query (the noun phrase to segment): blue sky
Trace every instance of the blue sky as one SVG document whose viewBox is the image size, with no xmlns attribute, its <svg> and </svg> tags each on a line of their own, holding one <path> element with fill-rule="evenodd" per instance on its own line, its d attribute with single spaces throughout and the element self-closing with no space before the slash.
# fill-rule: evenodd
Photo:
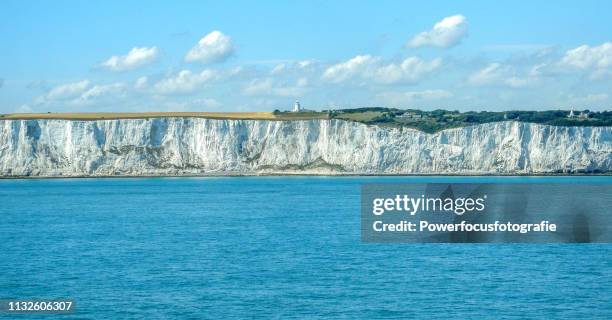
<svg viewBox="0 0 612 320">
<path fill-rule="evenodd" d="M 612 105 L 612 24 L 609 20 L 612 4 L 608 1 L 543 1 L 516 6 L 516 1 L 430 1 L 426 2 L 376 1 L 232 2 L 181 1 L 177 3 L 154 1 L 9 1 L 0 4 L 0 37 L 3 53 L 0 62 L 0 112 L 165 111 L 258 111 L 290 108 L 296 98 L 307 108 L 382 106 L 405 108 L 476 110 L 587 108 L 594 110 L 611 110 Z"/>
</svg>

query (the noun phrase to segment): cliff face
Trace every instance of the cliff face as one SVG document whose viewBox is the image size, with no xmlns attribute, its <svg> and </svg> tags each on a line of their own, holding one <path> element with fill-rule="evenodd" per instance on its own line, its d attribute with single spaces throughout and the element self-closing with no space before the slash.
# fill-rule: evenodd
<svg viewBox="0 0 612 320">
<path fill-rule="evenodd" d="M 135 175 L 249 174 L 273 173 L 370 174 L 516 174 L 578 172 L 612 172 L 612 127 L 557 127 L 515 122 L 500 122 L 447 130 L 432 135 L 410 129 L 391 129 L 337 120 L 281 121 L 239 120 L 216 120 L 196 118 L 160 118 L 154 119 L 83 121 L 53 120 L 0 120 L 0 176 L 88 176 Z"/>
</svg>

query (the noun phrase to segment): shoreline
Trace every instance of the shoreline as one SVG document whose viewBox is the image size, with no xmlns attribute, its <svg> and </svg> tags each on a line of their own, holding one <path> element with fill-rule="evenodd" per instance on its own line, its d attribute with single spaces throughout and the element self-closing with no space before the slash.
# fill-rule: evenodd
<svg viewBox="0 0 612 320">
<path fill-rule="evenodd" d="M 49 179 L 96 179 L 100 178 L 105 179 L 117 178 L 124 179 L 151 178 L 217 178 L 226 177 L 230 178 L 245 177 L 578 177 L 593 177 L 612 176 L 612 171 L 605 173 L 541 173 L 519 174 L 514 173 L 510 174 L 497 173 L 485 174 L 481 173 L 469 174 L 429 173 L 407 174 L 371 173 L 373 174 L 357 173 L 338 174 L 310 173 L 265 173 L 263 174 L 255 173 L 197 174 L 175 175 L 86 175 L 64 176 L 0 176 L 0 180 L 18 180 Z"/>
</svg>

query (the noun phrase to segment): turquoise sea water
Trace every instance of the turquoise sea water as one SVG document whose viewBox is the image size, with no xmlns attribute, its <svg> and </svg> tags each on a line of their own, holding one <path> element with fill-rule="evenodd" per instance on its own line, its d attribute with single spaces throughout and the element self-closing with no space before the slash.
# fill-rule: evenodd
<svg viewBox="0 0 612 320">
<path fill-rule="evenodd" d="M 187 318 L 453 318 L 612 318 L 612 244 L 563 244 L 553 245 L 511 244 L 365 244 L 360 241 L 360 184 L 374 182 L 563 182 L 567 184 L 596 182 L 612 184 L 611 177 L 233 177 L 223 178 L 173 178 L 0 180 L 0 299 L 51 298 L 72 298 L 77 302 L 74 315 L 3 316 L 14 318 L 147 319 Z"/>
</svg>

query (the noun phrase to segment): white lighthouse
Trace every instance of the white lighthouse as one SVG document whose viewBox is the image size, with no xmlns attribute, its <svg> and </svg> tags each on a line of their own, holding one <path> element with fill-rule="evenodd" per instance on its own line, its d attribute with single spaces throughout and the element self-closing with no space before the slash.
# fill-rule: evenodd
<svg viewBox="0 0 612 320">
<path fill-rule="evenodd" d="M 294 112 L 300 112 L 304 110 L 302 109 L 298 100 L 296 100 L 294 104 L 293 111 Z"/>
</svg>

